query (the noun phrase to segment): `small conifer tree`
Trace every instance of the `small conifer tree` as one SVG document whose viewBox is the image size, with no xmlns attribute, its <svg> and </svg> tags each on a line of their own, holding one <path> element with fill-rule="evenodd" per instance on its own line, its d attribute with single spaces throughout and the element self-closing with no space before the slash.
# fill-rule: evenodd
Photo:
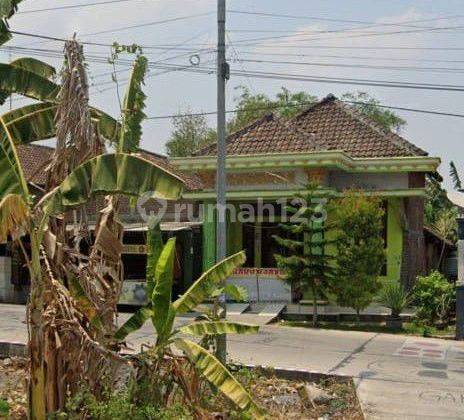
<svg viewBox="0 0 464 420">
<path fill-rule="evenodd" d="M 277 235 L 273 237 L 281 247 L 282 252 L 275 255 L 278 267 L 284 272 L 282 278 L 290 284 L 295 289 L 302 292 L 311 291 L 313 301 L 313 326 L 317 326 L 318 319 L 317 302 L 318 298 L 325 296 L 334 277 L 333 257 L 328 251 L 328 245 L 334 241 L 327 240 L 327 232 L 329 228 L 327 223 L 325 205 L 328 201 L 321 196 L 321 188 L 316 185 L 312 184 L 307 187 L 307 190 L 295 196 L 290 205 L 285 208 L 287 213 L 291 216 L 289 221 L 280 225 L 285 235 L 281 236 Z"/>
</svg>

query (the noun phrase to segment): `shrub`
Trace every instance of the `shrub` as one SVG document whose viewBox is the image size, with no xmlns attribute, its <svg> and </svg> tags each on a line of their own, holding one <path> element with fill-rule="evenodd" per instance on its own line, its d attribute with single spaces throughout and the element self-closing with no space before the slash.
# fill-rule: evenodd
<svg viewBox="0 0 464 420">
<path fill-rule="evenodd" d="M 381 284 L 378 278 L 385 261 L 384 242 L 382 237 L 383 221 L 384 212 L 381 205 L 381 201 L 376 197 L 368 197 L 360 191 L 348 191 L 345 196 L 336 203 L 335 210 L 335 220 L 339 233 L 336 240 L 337 254 L 336 258 L 337 266 L 337 279 L 333 286 L 338 305 L 351 307 L 356 310 L 358 321 L 360 311 L 366 308 L 373 300 L 381 288 Z"/>
<path fill-rule="evenodd" d="M 419 276 L 416 286 L 413 293 L 413 301 L 416 307 L 416 314 L 418 318 L 427 324 L 432 325 L 439 320 L 443 321 L 447 319 L 454 303 L 455 299 L 455 288 L 439 271 L 433 271 L 427 276 Z"/>
<path fill-rule="evenodd" d="M 402 284 L 398 281 L 393 281 L 385 284 L 382 289 L 379 298 L 379 302 L 383 305 L 391 310 L 392 317 L 398 318 L 403 310 L 406 308 L 411 301 L 411 296 L 404 288 Z"/>
</svg>

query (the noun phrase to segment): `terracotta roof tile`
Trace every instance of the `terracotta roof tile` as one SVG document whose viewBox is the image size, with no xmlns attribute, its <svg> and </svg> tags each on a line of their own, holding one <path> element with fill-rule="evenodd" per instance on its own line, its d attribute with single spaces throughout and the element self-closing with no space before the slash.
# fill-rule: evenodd
<svg viewBox="0 0 464 420">
<path fill-rule="evenodd" d="M 43 146 L 41 145 L 31 144 L 29 145 L 21 145 L 17 146 L 18 153 L 27 181 L 39 185 L 44 185 L 46 181 L 45 171 L 44 170 L 51 158 L 54 150 L 52 147 Z M 182 173 L 174 167 L 168 163 L 167 157 L 147 151 L 141 150 L 141 156 L 146 159 L 149 160 L 180 177 L 185 183 L 185 187 L 189 190 L 193 190 L 201 188 L 202 184 L 200 180 L 195 175 Z"/>
<path fill-rule="evenodd" d="M 28 145 L 18 145 L 17 148 L 18 156 L 21 162 L 25 177 L 27 181 L 39 185 L 44 185 L 46 181 L 46 175 L 44 170 L 51 158 L 54 150 L 53 148 L 46 146 L 32 144 Z"/>
<path fill-rule="evenodd" d="M 293 121 L 299 128 L 309 133 L 315 134 L 328 150 L 340 150 L 355 158 L 393 157 L 427 155 L 427 153 L 398 135 L 385 129 L 380 125 L 357 109 L 342 102 L 332 95 L 329 96 L 296 116 Z"/>
<path fill-rule="evenodd" d="M 227 137 L 227 155 L 243 155 L 273 153 L 310 152 L 322 149 L 314 136 L 303 131 L 291 123 L 280 118 L 271 113 L 253 122 L 245 127 Z M 217 152 L 217 144 L 215 143 L 199 150 L 193 155 L 215 155 Z"/>
<path fill-rule="evenodd" d="M 270 114 L 254 122 L 229 136 L 227 140 L 227 155 L 241 155 L 275 153 L 287 153 L 336 150 L 343 151 L 353 158 L 393 157 L 427 155 L 427 153 L 396 134 L 387 130 L 355 108 L 345 104 L 332 95 L 311 106 L 291 120 L 287 121 Z M 193 155 L 215 155 L 217 151 L 216 142 L 198 151 Z"/>
</svg>

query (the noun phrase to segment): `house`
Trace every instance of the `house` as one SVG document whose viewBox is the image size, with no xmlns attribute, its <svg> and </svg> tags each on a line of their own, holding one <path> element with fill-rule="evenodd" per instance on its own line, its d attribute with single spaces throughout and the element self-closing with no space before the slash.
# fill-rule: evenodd
<svg viewBox="0 0 464 420">
<path fill-rule="evenodd" d="M 279 216 L 282 211 L 282 200 L 289 199 L 311 181 L 319 183 L 327 194 L 336 198 L 352 187 L 382 197 L 385 207 L 384 233 L 386 258 L 382 279 L 401 280 L 408 289 L 413 285 L 417 275 L 425 270 L 424 210 L 425 174 L 436 171 L 440 161 L 398 135 L 386 130 L 356 109 L 331 95 L 309 107 L 288 122 L 271 113 L 227 137 L 227 199 L 229 204 L 228 231 L 228 253 L 245 248 L 248 258 L 245 266 L 234 273 L 231 281 L 246 287 L 252 300 L 293 300 L 292 290 L 280 280 L 273 255 L 278 249 L 271 236 L 279 232 Z M 192 157 L 171 159 L 171 163 L 183 172 L 194 175 L 202 181 L 202 187 L 186 193 L 184 198 L 201 204 L 205 207 L 203 225 L 203 269 L 210 267 L 215 261 L 215 221 L 212 208 L 215 199 L 216 143 L 199 150 Z M 230 212 L 236 214 L 243 208 L 255 210 L 257 214 L 244 220 L 230 219 Z M 260 213 L 259 207 L 265 210 Z"/>
<path fill-rule="evenodd" d="M 287 284 L 280 281 L 273 255 L 279 250 L 272 236 L 279 233 L 285 203 L 313 180 L 321 185 L 325 195 L 335 197 L 343 195 L 345 190 L 354 188 L 382 197 L 385 210 L 383 237 L 385 241 L 386 258 L 382 279 L 401 280 L 406 287 L 412 287 L 417 276 L 436 262 L 441 242 L 432 231 L 424 228 L 425 175 L 436 171 L 440 161 L 396 134 L 385 130 L 360 112 L 331 95 L 306 109 L 291 120 L 284 120 L 271 113 L 230 135 L 227 140 L 228 253 L 245 249 L 248 261 L 232 275 L 230 281 L 246 287 L 252 301 L 292 301 L 297 297 Z M 214 264 L 216 255 L 215 242 L 216 221 L 214 207 L 215 200 L 216 144 L 198 150 L 192 157 L 171 159 L 146 151 L 141 151 L 141 156 L 175 173 L 185 181 L 185 191 L 182 199 L 174 203 L 146 203 L 145 212 L 155 211 L 162 215 L 161 226 L 167 236 L 175 235 L 178 239 L 175 294 L 182 293 L 201 272 Z M 143 301 L 146 259 L 145 236 L 147 220 L 140 208 L 135 211 L 126 199 L 121 201 L 121 218 L 125 226 L 123 263 L 125 280 L 122 303 L 139 304 Z M 0 247 L 0 301 L 23 301 L 27 293 L 27 274 L 18 252 L 5 245 Z M 45 184 L 44 170 L 54 150 L 44 146 L 19 146 L 18 152 L 28 180 L 40 194 L 40 186 Z M 98 199 L 87 211 L 90 230 L 94 226 L 99 205 Z"/>
</svg>

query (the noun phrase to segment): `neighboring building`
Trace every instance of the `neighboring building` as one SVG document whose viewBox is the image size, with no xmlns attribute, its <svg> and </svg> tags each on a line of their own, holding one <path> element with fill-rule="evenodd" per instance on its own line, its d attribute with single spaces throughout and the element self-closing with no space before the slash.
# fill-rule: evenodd
<svg viewBox="0 0 464 420">
<path fill-rule="evenodd" d="M 227 201 L 237 207 L 258 209 L 260 198 L 268 205 L 264 215 L 244 220 L 228 221 L 228 253 L 245 249 L 248 257 L 245 267 L 237 271 L 231 280 L 246 287 L 252 300 L 292 300 L 292 291 L 279 279 L 273 255 L 279 250 L 272 236 L 280 231 L 279 221 L 269 221 L 269 208 L 277 215 L 282 211 L 279 200 L 290 198 L 311 181 L 317 181 L 329 196 L 341 196 L 346 189 L 355 188 L 383 197 L 386 212 L 384 233 L 386 252 L 386 262 L 382 278 L 401 281 L 410 289 L 417 275 L 425 270 L 424 212 L 425 174 L 436 171 L 440 161 L 396 134 L 385 130 L 360 112 L 331 95 L 289 120 L 283 120 L 271 113 L 229 136 L 227 140 Z M 203 183 L 202 188 L 185 194 L 186 199 L 205 204 L 207 209 L 215 199 L 216 143 L 200 150 L 193 157 L 172 159 L 171 163 L 184 172 L 196 175 Z M 211 267 L 215 259 L 215 222 L 206 210 L 203 226 L 203 268 Z"/>
<path fill-rule="evenodd" d="M 232 209 L 245 208 L 245 212 L 239 220 L 228 220 L 228 253 L 245 249 L 247 256 L 246 265 L 234 273 L 230 281 L 246 286 L 251 300 L 268 301 L 289 301 L 298 298 L 280 279 L 273 255 L 279 250 L 272 236 L 280 232 L 279 222 L 283 209 L 283 200 L 291 198 L 311 181 L 317 181 L 328 196 L 341 196 L 346 189 L 357 188 L 382 197 L 386 209 L 383 235 L 386 249 L 386 259 L 382 279 L 400 280 L 408 287 L 412 286 L 417 275 L 436 263 L 441 241 L 427 229 L 427 252 L 424 234 L 424 212 L 425 174 L 436 171 L 440 161 L 397 135 L 387 131 L 361 113 L 330 95 L 289 121 L 270 114 L 227 137 L 227 199 Z M 185 192 L 182 199 L 165 207 L 161 226 L 167 236 L 175 235 L 178 239 L 175 294 L 182 293 L 203 270 L 215 263 L 215 221 L 213 207 L 215 200 L 216 144 L 199 150 L 193 157 L 171 159 L 146 151 L 141 151 L 141 156 L 175 173 L 185 181 Z M 125 283 L 122 303 L 142 303 L 146 261 L 145 236 L 147 222 L 129 204 L 128 200 L 121 200 L 121 218 L 126 228 L 124 239 L 125 251 L 123 256 Z M 0 301 L 24 301 L 27 291 L 27 271 L 21 262 L 20 254 L 7 244 L 0 247 Z M 52 156 L 53 148 L 30 145 L 19 147 L 19 154 L 28 180 L 39 195 L 45 182 L 44 169 Z M 90 229 L 94 226 L 99 200 L 87 210 Z M 147 212 L 159 210 L 160 204 L 147 204 Z M 278 217 L 271 221 L 271 213 Z M 447 252 L 451 244 L 445 243 Z"/>
</svg>

